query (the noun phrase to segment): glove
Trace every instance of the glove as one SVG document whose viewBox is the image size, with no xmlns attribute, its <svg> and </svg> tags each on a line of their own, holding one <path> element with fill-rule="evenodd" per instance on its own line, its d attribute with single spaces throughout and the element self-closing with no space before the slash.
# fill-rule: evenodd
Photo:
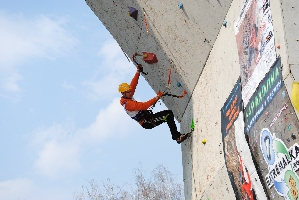
<svg viewBox="0 0 299 200">
<path fill-rule="evenodd" d="M 143 72 L 143 68 L 141 64 L 139 64 L 137 65 L 137 69 L 139 72 Z"/>
<path fill-rule="evenodd" d="M 159 98 L 163 96 L 163 93 L 160 91 L 157 92 L 157 97 Z"/>
</svg>

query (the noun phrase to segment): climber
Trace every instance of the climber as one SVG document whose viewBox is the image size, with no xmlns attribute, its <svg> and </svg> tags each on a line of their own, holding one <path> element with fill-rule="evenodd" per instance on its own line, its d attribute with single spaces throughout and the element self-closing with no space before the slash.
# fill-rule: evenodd
<svg viewBox="0 0 299 200">
<path fill-rule="evenodd" d="M 170 129 L 172 135 L 172 139 L 177 141 L 178 145 L 179 144 L 184 141 L 188 136 L 187 134 L 181 134 L 177 130 L 176 124 L 175 124 L 173 112 L 170 110 L 166 110 L 158 112 L 153 114 L 151 110 L 146 110 L 154 104 L 162 97 L 163 93 L 159 91 L 157 94 L 157 96 L 145 102 L 137 102 L 133 97 L 139 79 L 140 73 L 143 69 L 141 65 L 137 65 L 137 71 L 134 76 L 130 84 L 124 83 L 120 84 L 118 89 L 122 96 L 120 100 L 120 103 L 124 108 L 126 112 L 130 117 L 138 122 L 143 128 L 147 129 L 151 129 L 158 126 L 164 122 L 168 122 L 167 123 Z"/>
</svg>

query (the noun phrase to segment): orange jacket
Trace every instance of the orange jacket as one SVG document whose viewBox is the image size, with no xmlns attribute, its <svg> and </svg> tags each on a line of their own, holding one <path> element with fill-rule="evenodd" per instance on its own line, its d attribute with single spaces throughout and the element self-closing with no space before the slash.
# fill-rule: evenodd
<svg viewBox="0 0 299 200">
<path fill-rule="evenodd" d="M 143 123 L 143 119 L 142 121 L 138 121 L 135 117 L 141 114 L 141 111 L 146 110 L 151 106 L 157 101 L 156 97 L 153 98 L 145 102 L 138 102 L 132 98 L 133 99 L 129 99 L 122 97 L 121 96 L 120 103 L 124 107 L 128 115 L 132 118 L 136 120 L 141 124 Z M 134 95 L 136 87 L 138 83 L 138 81 L 140 74 L 136 72 L 130 84 L 132 93 Z"/>
</svg>

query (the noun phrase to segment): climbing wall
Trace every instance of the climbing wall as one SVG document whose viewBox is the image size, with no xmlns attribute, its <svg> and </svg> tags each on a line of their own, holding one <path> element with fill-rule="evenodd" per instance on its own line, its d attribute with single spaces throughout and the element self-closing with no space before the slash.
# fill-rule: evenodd
<svg viewBox="0 0 299 200">
<path fill-rule="evenodd" d="M 253 0 L 209 0 L 199 1 L 192 0 L 179 2 L 171 0 L 85 0 L 91 9 L 98 17 L 121 47 L 129 60 L 134 53 L 151 52 L 157 56 L 158 62 L 153 64 L 145 63 L 140 56 L 136 59 L 142 64 L 147 75 L 143 75 L 155 92 L 164 90 L 168 80 L 169 69 L 172 69 L 170 93 L 181 95 L 185 89 L 187 93 L 185 98 L 163 97 L 163 101 L 168 108 L 174 111 L 175 115 L 181 126 L 181 133 L 188 132 L 193 121 L 195 127 L 192 136 L 181 145 L 185 195 L 186 199 L 266 199 L 276 199 L 280 197 L 287 199 L 295 199 L 295 191 L 299 189 L 299 181 L 297 173 L 297 155 L 285 158 L 292 163 L 279 168 L 282 175 L 276 177 L 273 173 L 286 152 L 299 150 L 299 131 L 297 134 L 298 116 L 291 103 L 292 85 L 297 76 L 298 52 L 296 35 L 298 20 L 295 16 L 298 10 L 294 0 L 286 1 Z M 272 161 L 265 150 L 266 146 L 273 149 L 277 166 Z M 274 148 L 269 144 L 275 143 L 284 149 L 283 153 Z M 130 15 L 128 13 L 133 8 L 139 12 Z M 246 130 L 248 126 L 253 127 Z"/>
<path fill-rule="evenodd" d="M 299 31 L 299 19 L 298 15 L 299 11 L 298 1 L 294 0 L 290 0 L 286 1 L 280 0 L 281 6 L 281 11 L 284 30 L 285 37 L 285 41 L 287 46 L 287 49 L 288 61 L 290 65 L 291 71 L 297 82 L 298 80 L 299 82 L 299 55 L 298 57 L 299 51 L 299 39 L 298 35 Z"/>
<path fill-rule="evenodd" d="M 181 95 L 185 89 L 187 93 L 185 98 L 181 99 L 166 97 L 162 97 L 166 106 L 174 111 L 176 118 L 180 121 L 204 66 L 210 52 L 220 29 L 224 18 L 232 0 L 218 1 L 205 1 L 201 3 L 195 0 L 182 2 L 182 7 L 178 8 L 178 2 L 171 0 L 155 0 L 151 1 L 141 0 L 85 0 L 91 9 L 99 18 L 130 59 L 134 53 L 151 52 L 156 54 L 159 63 L 152 64 L 148 64 L 142 61 L 141 57 L 137 58 L 144 67 L 144 71 L 149 73 L 144 76 L 155 91 L 159 90 L 164 91 L 167 84 L 169 68 L 172 67 L 171 86 L 171 93 Z M 130 6 L 138 10 L 137 20 L 128 15 Z"/>
</svg>

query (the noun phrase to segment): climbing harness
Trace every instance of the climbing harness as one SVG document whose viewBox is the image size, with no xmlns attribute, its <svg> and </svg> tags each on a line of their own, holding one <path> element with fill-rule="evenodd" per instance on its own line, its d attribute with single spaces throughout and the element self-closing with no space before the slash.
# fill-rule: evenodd
<svg viewBox="0 0 299 200">
<path fill-rule="evenodd" d="M 134 64 L 135 64 L 138 69 L 139 67 L 140 72 L 144 74 L 145 75 L 149 74 L 144 72 L 143 73 L 143 69 L 142 65 L 137 62 L 136 57 L 137 56 L 143 56 L 137 53 L 136 53 L 132 56 L 132 60 Z"/>
<path fill-rule="evenodd" d="M 155 127 L 155 123 L 153 118 L 153 114 L 152 110 L 143 110 L 141 115 L 139 116 L 137 120 L 140 121 L 145 120 L 151 122 Z"/>
</svg>

